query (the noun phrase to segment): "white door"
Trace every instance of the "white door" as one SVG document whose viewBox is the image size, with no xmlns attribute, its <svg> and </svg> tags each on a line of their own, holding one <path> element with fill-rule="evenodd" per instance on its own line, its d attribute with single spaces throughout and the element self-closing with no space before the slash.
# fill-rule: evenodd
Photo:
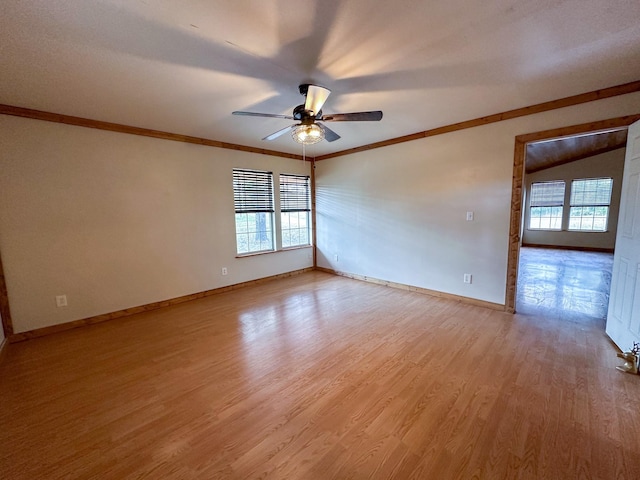
<svg viewBox="0 0 640 480">
<path fill-rule="evenodd" d="M 621 200 L 615 248 L 611 288 L 606 327 L 606 331 L 609 336 L 622 351 L 629 351 L 633 346 L 633 342 L 640 342 L 640 120 L 629 127 L 621 196 Z"/>
</svg>

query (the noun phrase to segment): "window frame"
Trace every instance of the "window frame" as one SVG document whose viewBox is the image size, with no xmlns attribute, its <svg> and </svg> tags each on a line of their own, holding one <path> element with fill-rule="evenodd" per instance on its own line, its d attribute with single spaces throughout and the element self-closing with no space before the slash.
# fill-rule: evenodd
<svg viewBox="0 0 640 480">
<path fill-rule="evenodd" d="M 276 251 L 275 226 L 275 207 L 273 177 L 273 172 L 252 169 L 234 168 L 232 171 L 235 215 L 234 220 L 235 228 L 236 256 L 245 256 L 272 252 Z M 254 230 L 249 230 L 249 215 L 263 215 L 265 223 Z M 251 234 L 267 235 L 267 239 L 262 239 L 251 241 Z M 241 249 L 241 245 L 245 243 L 239 239 L 246 236 L 247 249 Z M 240 223 L 242 215 L 246 215 L 246 229 Z M 258 242 L 259 247 L 268 246 L 268 248 L 251 248 L 252 243 Z M 258 224 L 261 217 L 256 216 L 254 222 Z M 257 230 L 262 227 L 267 227 L 262 230 Z"/>
<path fill-rule="evenodd" d="M 611 200 L 614 182 L 612 177 L 595 177 L 593 178 L 586 178 L 572 179 L 571 184 L 569 207 L 569 214 L 567 226 L 567 231 L 583 233 L 604 233 L 608 231 L 609 221 L 609 217 L 611 209 Z M 584 190 L 577 192 L 575 187 L 579 184 L 584 184 L 594 181 L 598 182 L 603 181 L 607 181 L 608 187 L 606 202 L 603 199 L 597 185 L 595 191 L 590 193 L 593 195 L 592 202 L 586 202 L 584 197 L 589 193 Z M 585 218 L 591 218 L 592 228 L 576 228 L 572 228 L 572 218 L 579 218 L 581 227 Z M 593 215 L 582 215 L 573 217 L 572 213 L 576 209 L 594 209 Z M 602 229 L 593 229 L 596 218 L 604 218 L 604 225 Z M 595 211 L 599 208 L 606 208 L 606 215 L 595 216 Z M 581 192 L 582 196 L 582 202 L 577 199 Z"/>
<path fill-rule="evenodd" d="M 310 176 L 297 174 L 281 173 L 279 177 L 280 209 L 280 243 L 283 250 L 311 246 L 312 242 L 311 237 L 311 203 Z M 304 227 L 291 227 L 292 213 L 296 213 L 297 221 L 301 219 L 300 215 L 304 214 Z M 284 240 L 288 237 L 290 240 L 293 232 L 301 233 L 304 230 L 303 242 L 294 243 Z"/>
<path fill-rule="evenodd" d="M 566 182 L 563 180 L 552 180 L 550 181 L 531 182 L 529 189 L 530 193 L 528 219 L 527 229 L 533 231 L 546 231 L 557 232 L 562 231 L 563 223 L 564 208 L 566 189 Z M 550 192 L 542 192 L 538 193 L 534 191 L 537 185 L 551 185 L 553 184 L 562 185 L 561 195 L 557 192 L 553 192 L 549 188 Z M 554 228 L 532 227 L 532 221 L 535 218 L 541 222 L 543 218 L 549 218 L 549 225 L 553 224 L 554 220 L 558 227 Z M 546 216 L 536 215 L 535 217 L 533 214 L 534 209 L 541 209 L 544 208 L 559 209 L 559 214 Z"/>
</svg>

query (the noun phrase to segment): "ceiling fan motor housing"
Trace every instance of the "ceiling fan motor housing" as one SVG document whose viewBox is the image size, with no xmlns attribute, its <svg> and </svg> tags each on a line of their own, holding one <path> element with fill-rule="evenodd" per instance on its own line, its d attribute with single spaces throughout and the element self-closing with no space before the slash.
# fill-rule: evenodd
<svg viewBox="0 0 640 480">
<path fill-rule="evenodd" d="M 308 124 L 313 123 L 316 118 L 320 119 L 322 115 L 322 111 L 319 111 L 317 115 L 313 115 L 311 111 L 305 109 L 305 105 L 299 105 L 293 109 L 293 118 L 299 121 L 303 124 Z"/>
<path fill-rule="evenodd" d="M 306 97 L 310 84 L 300 84 L 299 86 L 299 90 L 300 94 Z"/>
</svg>

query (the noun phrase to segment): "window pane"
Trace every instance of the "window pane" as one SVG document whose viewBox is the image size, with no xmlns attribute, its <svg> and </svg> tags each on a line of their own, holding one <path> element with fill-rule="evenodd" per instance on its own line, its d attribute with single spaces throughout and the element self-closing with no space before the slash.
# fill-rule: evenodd
<svg viewBox="0 0 640 480">
<path fill-rule="evenodd" d="M 596 231 L 606 231 L 606 220 L 608 219 L 601 217 L 594 217 L 593 226 L 593 230 Z"/>
<path fill-rule="evenodd" d="M 236 214 L 236 233 L 246 233 L 248 230 L 247 218 L 247 214 Z"/>
<path fill-rule="evenodd" d="M 310 244 L 309 234 L 309 230 L 305 228 L 300 230 L 300 244 L 306 245 Z"/>
<path fill-rule="evenodd" d="M 571 192 L 571 201 L 569 230 L 600 232 L 606 231 L 608 219 L 609 210 L 613 181 L 611 178 L 597 178 L 593 179 L 580 179 L 572 181 Z"/>
<path fill-rule="evenodd" d="M 531 216 L 530 219 L 529 228 L 532 229 L 539 229 L 540 227 L 540 218 Z"/>
<path fill-rule="evenodd" d="M 569 230 L 580 230 L 582 223 L 582 207 L 570 207 L 570 215 Z"/>
<path fill-rule="evenodd" d="M 233 169 L 233 176 L 234 202 L 237 254 L 243 254 L 274 250 L 273 233 L 273 176 L 271 172 Z"/>
<path fill-rule="evenodd" d="M 310 238 L 308 223 L 309 212 L 281 212 L 282 222 L 282 244 L 283 248 L 306 245 L 310 244 L 309 238 Z"/>
<path fill-rule="evenodd" d="M 532 207 L 530 210 L 529 229 L 554 230 L 560 230 L 561 228 L 563 207 Z"/>
<path fill-rule="evenodd" d="M 608 207 L 596 207 L 594 208 L 595 216 L 605 217 L 608 216 Z"/>
<path fill-rule="evenodd" d="M 569 230 L 589 231 L 598 232 L 602 232 L 606 231 L 609 211 L 609 207 L 570 207 L 570 217 Z"/>
<path fill-rule="evenodd" d="M 540 220 L 540 228 L 543 229 L 549 229 L 550 227 L 550 219 L 547 217 L 542 217 Z"/>
<path fill-rule="evenodd" d="M 562 224 L 562 215 L 564 202 L 565 188 L 565 181 L 551 181 L 549 182 L 536 182 L 531 185 L 530 194 L 530 202 L 529 229 L 554 230 L 561 230 Z"/>
<path fill-rule="evenodd" d="M 280 177 L 280 198 L 281 220 L 282 247 L 286 248 L 310 244 L 309 219 L 311 203 L 310 198 L 310 180 L 308 176 L 282 174 Z"/>
<path fill-rule="evenodd" d="M 289 247 L 292 243 L 290 230 L 287 229 L 282 231 L 282 244 L 283 248 Z"/>
</svg>

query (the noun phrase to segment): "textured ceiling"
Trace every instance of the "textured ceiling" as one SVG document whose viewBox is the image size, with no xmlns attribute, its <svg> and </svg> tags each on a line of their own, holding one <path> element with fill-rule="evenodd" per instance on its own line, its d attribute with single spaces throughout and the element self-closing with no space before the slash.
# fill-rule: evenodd
<svg viewBox="0 0 640 480">
<path fill-rule="evenodd" d="M 0 23 L 0 103 L 298 154 L 302 150 L 287 134 L 269 143 L 259 139 L 291 123 L 287 120 L 231 116 L 236 109 L 289 115 L 302 100 L 297 85 L 309 81 L 333 90 L 324 108 L 325 114 L 383 109 L 382 122 L 329 124 L 343 139 L 308 147 L 307 154 L 322 155 L 470 119 L 640 79 L 640 2 L 636 0 L 490 0 L 479 2 L 454 0 L 373 2 L 368 0 L 229 1 L 225 0 L 2 0 Z"/>
</svg>

